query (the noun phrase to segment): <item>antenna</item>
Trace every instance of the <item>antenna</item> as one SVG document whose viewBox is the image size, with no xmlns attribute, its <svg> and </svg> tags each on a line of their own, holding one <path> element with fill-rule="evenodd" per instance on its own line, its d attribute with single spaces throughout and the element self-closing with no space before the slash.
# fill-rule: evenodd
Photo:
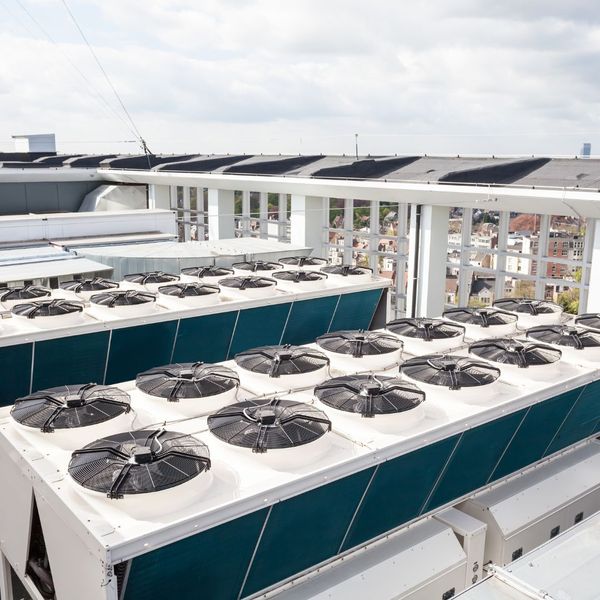
<svg viewBox="0 0 600 600">
<path fill-rule="evenodd" d="M 356 133 L 354 134 L 355 138 L 355 152 L 356 158 L 358 161 L 359 156 L 358 139 L 358 133 Z"/>
</svg>

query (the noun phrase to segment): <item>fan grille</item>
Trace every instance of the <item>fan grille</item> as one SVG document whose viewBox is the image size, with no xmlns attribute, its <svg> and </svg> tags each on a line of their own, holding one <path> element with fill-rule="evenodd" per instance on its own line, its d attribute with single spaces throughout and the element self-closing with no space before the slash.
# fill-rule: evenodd
<svg viewBox="0 0 600 600">
<path fill-rule="evenodd" d="M 526 333 L 527 336 L 540 341 L 581 350 L 587 348 L 600 347 L 600 333 L 586 328 L 577 326 L 555 325 L 549 325 L 547 326 L 539 326 L 528 329 Z"/>
<path fill-rule="evenodd" d="M 240 447 L 251 448 L 253 452 L 262 453 L 268 450 L 290 448 L 306 444 L 315 441 L 331 429 L 331 423 L 325 414 L 313 406 L 304 403 L 281 399 L 261 399 L 257 400 L 249 400 L 225 407 L 207 419 L 210 432 L 226 443 Z"/>
<path fill-rule="evenodd" d="M 457 308 L 448 310 L 443 313 L 443 317 L 459 323 L 477 325 L 485 328 L 492 326 L 514 324 L 517 320 L 517 316 L 509 312 L 497 309 L 491 308 L 476 309 L 472 308 Z"/>
<path fill-rule="evenodd" d="M 265 374 L 271 377 L 278 377 L 282 375 L 293 375 L 312 372 L 329 365 L 329 359 L 320 351 L 300 346 L 282 345 L 260 347 L 248 350 L 235 355 L 235 361 L 242 368 L 255 373 Z"/>
<path fill-rule="evenodd" d="M 276 285 L 276 281 L 270 278 L 250 276 L 244 277 L 230 277 L 220 280 L 219 284 L 222 286 L 244 290 L 245 289 L 260 288 L 264 288 Z"/>
<path fill-rule="evenodd" d="M 496 300 L 493 304 L 495 306 L 508 311 L 532 315 L 557 313 L 558 312 L 562 312 L 562 308 L 558 305 L 549 301 L 523 298 L 505 298 Z"/>
<path fill-rule="evenodd" d="M 328 351 L 339 354 L 350 355 L 357 358 L 368 355 L 379 355 L 394 352 L 402 349 L 403 345 L 401 341 L 396 337 L 387 333 L 358 330 L 349 330 L 330 333 L 318 337 L 316 341 L 319 346 Z"/>
<path fill-rule="evenodd" d="M 405 412 L 416 407 L 425 400 L 425 393 L 412 384 L 393 377 L 376 377 L 371 375 L 341 376 L 318 385 L 315 389 L 315 395 L 322 403 L 342 411 L 360 414 L 364 417 L 373 417 L 379 414 L 391 414 Z"/>
<path fill-rule="evenodd" d="M 294 256 L 292 257 L 287 257 L 279 259 L 279 262 L 285 265 L 289 265 L 301 267 L 306 266 L 323 266 L 328 264 L 327 260 L 322 258 L 307 256 Z"/>
<path fill-rule="evenodd" d="M 158 290 L 161 294 L 171 296 L 182 298 L 187 297 L 194 297 L 211 295 L 220 293 L 220 289 L 219 286 L 196 283 L 179 283 L 175 284 L 158 287 Z"/>
<path fill-rule="evenodd" d="M 187 267 L 180 270 L 183 274 L 200 278 L 209 277 L 222 277 L 230 275 L 234 273 L 233 269 L 223 267 L 211 266 L 204 267 Z"/>
<path fill-rule="evenodd" d="M 575 318 L 575 323 L 578 325 L 600 330 L 600 313 L 588 313 L 579 316 Z"/>
<path fill-rule="evenodd" d="M 59 300 L 42 300 L 29 303 L 17 304 L 12 308 L 12 312 L 17 315 L 33 319 L 37 317 L 46 317 L 70 314 L 83 311 L 83 304 L 75 301 Z"/>
<path fill-rule="evenodd" d="M 297 270 L 295 271 L 283 271 L 277 272 L 272 275 L 274 279 L 296 282 L 310 282 L 321 281 L 327 279 L 327 275 L 324 273 L 313 271 L 307 271 Z"/>
<path fill-rule="evenodd" d="M 137 283 L 142 285 L 174 282 L 179 280 L 179 276 L 173 274 L 165 273 L 161 271 L 156 271 L 150 272 L 128 274 L 124 276 L 124 280 L 134 283 Z"/>
<path fill-rule="evenodd" d="M 29 427 L 39 429 L 46 433 L 62 429 L 72 429 L 99 424 L 105 422 L 130 411 L 129 396 L 126 392 L 118 388 L 91 384 L 64 386 L 43 390 L 16 400 L 11 410 L 11 416 L 20 424 Z"/>
<path fill-rule="evenodd" d="M 258 272 L 271 271 L 275 270 L 282 269 L 282 264 L 275 262 L 262 261 L 245 261 L 234 263 L 232 266 L 236 269 L 252 272 Z"/>
<path fill-rule="evenodd" d="M 369 268 L 349 265 L 327 265 L 329 266 L 324 266 L 321 270 L 327 274 L 331 274 L 345 276 L 351 276 L 372 274 L 373 270 Z"/>
<path fill-rule="evenodd" d="M 119 290 L 117 291 L 105 292 L 93 295 L 90 299 L 91 303 L 109 307 L 138 305 L 155 302 L 156 298 L 154 294 L 147 292 L 127 290 Z"/>
<path fill-rule="evenodd" d="M 476 342 L 469 347 L 469 352 L 481 358 L 502 364 L 516 366 L 520 368 L 526 368 L 533 366 L 549 365 L 560 360 L 562 354 L 560 350 L 547 346 L 533 342 L 509 339 L 491 339 Z"/>
<path fill-rule="evenodd" d="M 6 288 L 0 289 L 0 302 L 19 300 L 27 300 L 47 297 L 51 295 L 51 290 L 42 286 L 30 285 L 21 286 L 12 288 Z"/>
<path fill-rule="evenodd" d="M 456 391 L 463 387 L 476 387 L 491 384 L 500 376 L 500 370 L 484 362 L 453 355 L 433 354 L 413 358 L 403 363 L 400 368 L 405 375 L 420 382 L 438 386 L 444 386 Z"/>
<path fill-rule="evenodd" d="M 236 372 L 231 369 L 218 365 L 205 364 L 201 362 L 191 363 L 172 364 L 151 369 L 139 374 L 136 379 L 136 386 L 149 395 L 165 398 L 172 402 L 184 398 L 202 398 L 224 393 L 239 386 L 239 377 Z"/>
<path fill-rule="evenodd" d="M 390 331 L 399 336 L 429 341 L 439 339 L 446 339 L 458 337 L 464 334 L 465 330 L 463 326 L 453 324 L 439 319 L 417 318 L 404 318 L 390 321 L 385 327 Z"/>
<path fill-rule="evenodd" d="M 110 436 L 96 441 L 73 453 L 68 468 L 70 476 L 85 488 L 106 494 L 110 498 L 121 498 L 126 495 L 141 494 L 169 489 L 187 482 L 211 468 L 209 452 L 205 444 L 190 435 L 169 431 L 140 430 Z"/>
<path fill-rule="evenodd" d="M 76 280 L 64 282 L 60 284 L 61 289 L 69 290 L 76 293 L 83 292 L 100 291 L 104 290 L 117 289 L 120 285 L 116 282 L 111 280 L 97 277 L 99 278 Z"/>
</svg>

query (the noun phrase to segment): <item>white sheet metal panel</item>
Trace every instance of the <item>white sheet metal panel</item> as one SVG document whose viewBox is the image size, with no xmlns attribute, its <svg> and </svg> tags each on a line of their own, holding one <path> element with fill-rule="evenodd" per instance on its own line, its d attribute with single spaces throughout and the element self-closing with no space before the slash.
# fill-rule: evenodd
<svg viewBox="0 0 600 600">
<path fill-rule="evenodd" d="M 14 265 L 4 266 L 0 266 L 0 283 L 29 280 L 41 279 L 71 275 L 82 273 L 84 274 L 97 272 L 105 274 L 112 272 L 112 267 L 106 265 L 98 262 L 78 257 L 74 257 L 64 260 L 57 260 L 28 263 L 22 263 Z"/>
<path fill-rule="evenodd" d="M 457 600 L 532 600 L 532 596 L 524 592 L 518 590 L 512 587 L 508 584 L 495 577 L 490 577 L 477 585 L 473 586 L 461 594 L 457 595 Z"/>
</svg>

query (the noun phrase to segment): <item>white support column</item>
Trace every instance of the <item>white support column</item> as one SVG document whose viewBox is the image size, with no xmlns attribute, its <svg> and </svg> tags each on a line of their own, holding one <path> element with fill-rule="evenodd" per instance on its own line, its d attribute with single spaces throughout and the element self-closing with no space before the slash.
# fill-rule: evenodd
<svg viewBox="0 0 600 600">
<path fill-rule="evenodd" d="M 242 191 L 242 216 L 241 223 L 242 237 L 250 237 L 250 216 L 251 210 L 250 195 L 250 191 Z"/>
<path fill-rule="evenodd" d="M 208 189 L 208 204 L 207 208 L 208 216 L 208 240 L 231 239 L 235 237 L 234 202 L 234 191 L 230 190 Z"/>
<path fill-rule="evenodd" d="M 588 227 L 593 228 L 593 240 L 590 246 L 591 251 L 588 255 L 584 247 L 584 262 L 586 255 L 591 257 L 591 266 L 589 270 L 589 290 L 586 303 L 580 306 L 580 313 L 585 312 L 600 312 L 600 219 L 589 219 L 587 225 Z M 586 281 L 582 276 L 582 285 Z M 586 244 L 589 238 L 586 233 Z"/>
<path fill-rule="evenodd" d="M 11 574 L 10 569 L 11 568 L 9 563 L 2 552 L 0 552 L 0 599 L 13 600 L 13 590 Z"/>
<path fill-rule="evenodd" d="M 370 267 L 372 268 L 375 275 L 379 275 L 379 258 L 377 254 L 378 248 L 378 237 L 380 224 L 379 215 L 379 201 L 371 201 L 370 206 L 369 231 L 369 245 Z"/>
<path fill-rule="evenodd" d="M 545 296 L 545 281 L 547 269 L 547 259 L 549 241 L 550 215 L 540 215 L 540 226 L 538 244 L 535 287 L 535 297 L 542 300 Z"/>
<path fill-rule="evenodd" d="M 344 199 L 344 217 L 343 221 L 344 225 L 344 248 L 343 263 L 349 265 L 353 263 L 353 229 L 354 228 L 353 221 L 353 199 Z"/>
<path fill-rule="evenodd" d="M 178 210 L 177 191 L 177 186 L 169 186 L 169 200 L 170 208 L 174 210 Z"/>
<path fill-rule="evenodd" d="M 268 197 L 268 192 L 261 192 L 259 198 L 259 230 L 261 239 L 268 239 Z"/>
<path fill-rule="evenodd" d="M 170 194 L 170 190 L 169 186 L 152 184 L 148 186 L 148 198 L 149 202 L 148 207 L 151 209 L 171 209 Z"/>
<path fill-rule="evenodd" d="M 291 243 L 311 247 L 315 256 L 321 256 L 323 251 L 322 244 L 323 201 L 321 197 L 297 195 L 293 194 L 291 198 Z"/>
<path fill-rule="evenodd" d="M 463 208 L 463 214 L 461 230 L 461 240 L 460 259 L 458 279 L 458 306 L 467 306 L 469 300 L 472 275 L 472 270 L 470 261 L 471 253 L 472 217 L 472 208 Z"/>
<path fill-rule="evenodd" d="M 498 240 L 496 260 L 495 300 L 504 297 L 506 265 L 506 255 L 510 215 L 508 211 L 501 211 L 499 214 Z"/>
<path fill-rule="evenodd" d="M 190 186 L 183 186 L 183 227 L 184 237 L 183 241 L 190 241 L 191 237 L 191 218 L 190 207 L 191 209 L 190 200 Z"/>
<path fill-rule="evenodd" d="M 448 207 L 411 205 L 411 218 L 409 252 L 407 314 L 416 317 L 437 317 L 443 313 L 445 301 L 445 284 L 449 212 Z"/>
<path fill-rule="evenodd" d="M 278 241 L 285 241 L 287 238 L 287 223 L 288 201 L 288 195 L 283 193 L 279 193 L 278 198 Z"/>
</svg>

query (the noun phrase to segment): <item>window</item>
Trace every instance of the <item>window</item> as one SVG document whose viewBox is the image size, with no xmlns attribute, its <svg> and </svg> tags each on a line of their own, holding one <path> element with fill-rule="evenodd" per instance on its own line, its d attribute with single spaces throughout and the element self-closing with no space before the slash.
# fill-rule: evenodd
<svg viewBox="0 0 600 600">
<path fill-rule="evenodd" d="M 576 514 L 574 520 L 574 524 L 576 524 L 582 521 L 583 519 L 584 513 L 582 512 L 580 512 Z"/>
<path fill-rule="evenodd" d="M 522 556 L 523 552 L 523 548 L 522 547 L 512 552 L 512 559 L 513 561 L 516 560 Z"/>
<path fill-rule="evenodd" d="M 560 526 L 557 526 L 553 528 L 550 533 L 550 539 L 554 538 L 555 537 L 559 534 L 560 530 Z"/>
</svg>

